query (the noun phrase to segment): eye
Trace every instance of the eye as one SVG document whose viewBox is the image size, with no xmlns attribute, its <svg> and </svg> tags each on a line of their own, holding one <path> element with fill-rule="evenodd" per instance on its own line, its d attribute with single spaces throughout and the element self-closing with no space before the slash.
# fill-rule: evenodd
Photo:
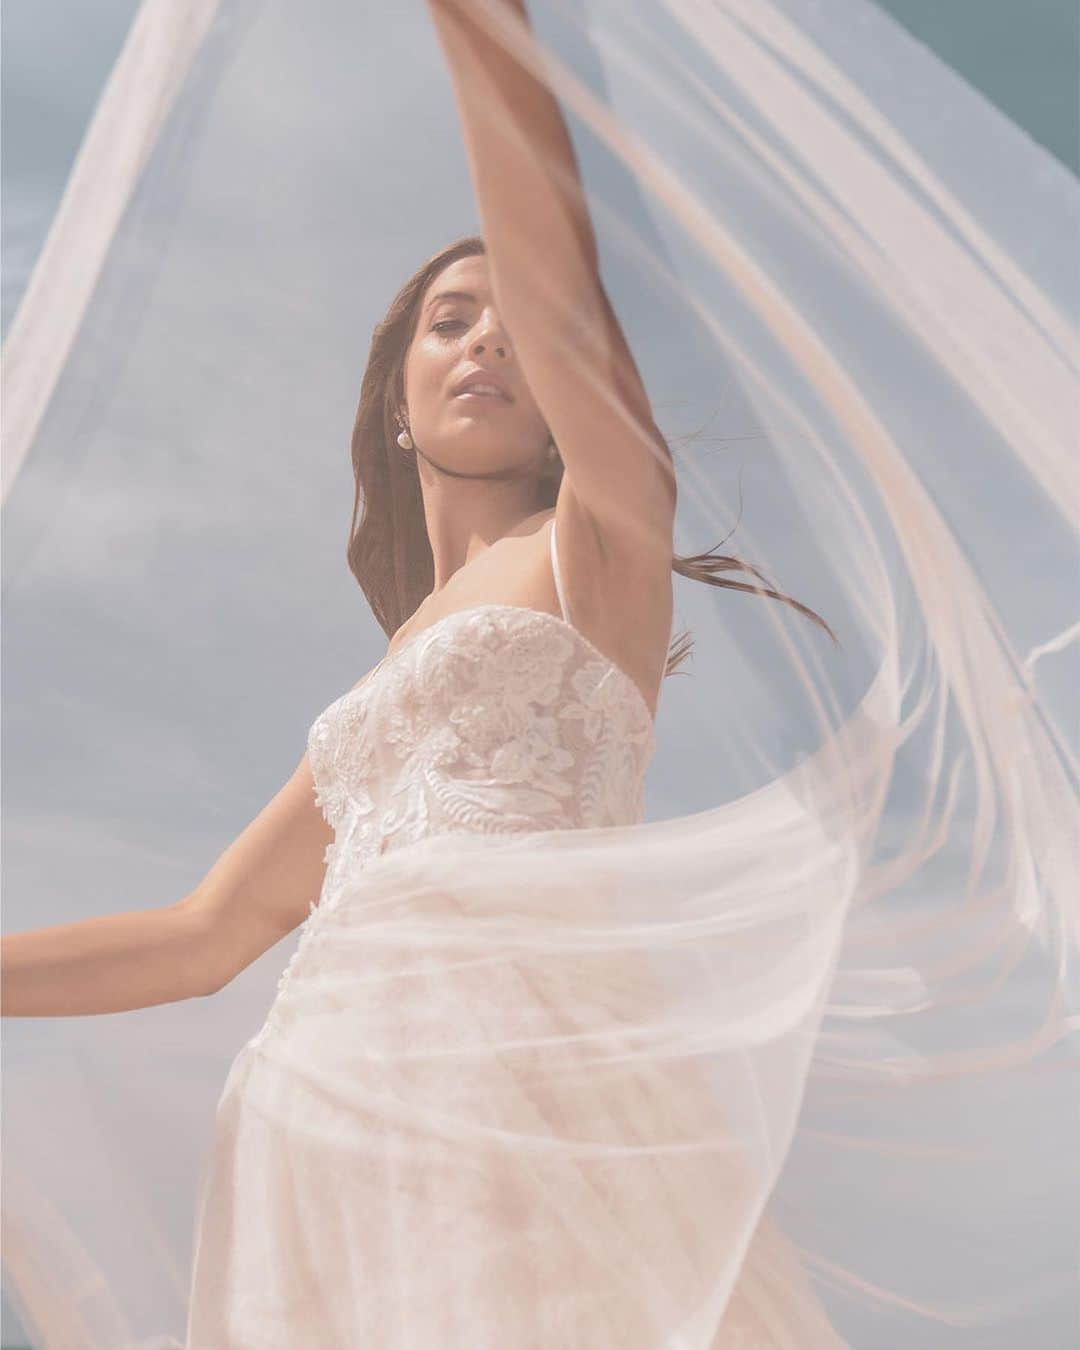
<svg viewBox="0 0 1080 1350">
<path fill-rule="evenodd" d="M 453 327 L 464 327 L 462 320 L 442 320 L 432 325 L 432 330 L 441 333 Z"/>
</svg>

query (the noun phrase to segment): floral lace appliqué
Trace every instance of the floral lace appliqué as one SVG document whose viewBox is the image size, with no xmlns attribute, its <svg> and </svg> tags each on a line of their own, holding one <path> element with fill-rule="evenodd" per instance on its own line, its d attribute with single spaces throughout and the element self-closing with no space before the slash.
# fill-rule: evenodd
<svg viewBox="0 0 1080 1350">
<path fill-rule="evenodd" d="M 370 678 L 334 701 L 315 720 L 308 733 L 308 753 L 315 786 L 315 799 L 335 834 L 326 852 L 327 869 L 319 902 L 311 908 L 298 946 L 281 979 L 275 1007 L 257 1041 L 274 1025 L 279 1004 L 286 1002 L 290 975 L 357 875 L 376 855 L 437 833 L 496 833 L 637 823 L 643 816 L 643 780 L 654 744 L 652 719 L 634 682 L 562 618 L 522 607 L 490 605 L 446 616 L 376 669 Z"/>
</svg>

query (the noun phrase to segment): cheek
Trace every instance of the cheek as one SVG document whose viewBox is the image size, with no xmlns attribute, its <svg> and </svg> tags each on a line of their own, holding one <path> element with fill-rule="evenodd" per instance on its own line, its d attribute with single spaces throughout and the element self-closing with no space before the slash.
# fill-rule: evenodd
<svg viewBox="0 0 1080 1350">
<path fill-rule="evenodd" d="M 407 357 L 404 371 L 406 397 L 414 416 L 421 417 L 430 416 L 435 410 L 435 403 L 441 397 L 453 358 L 425 339 L 421 339 L 411 347 Z"/>
<path fill-rule="evenodd" d="M 538 405 L 529 398 L 527 401 L 523 399 L 520 406 L 520 413 L 523 423 L 529 430 L 530 439 L 546 441 L 549 435 L 549 431 L 544 417 Z"/>
<path fill-rule="evenodd" d="M 542 429 L 546 429 L 546 421 L 540 408 L 532 395 L 531 389 L 526 385 L 520 389 L 518 405 L 519 412 L 523 419 L 527 421 L 531 426 Z"/>
</svg>

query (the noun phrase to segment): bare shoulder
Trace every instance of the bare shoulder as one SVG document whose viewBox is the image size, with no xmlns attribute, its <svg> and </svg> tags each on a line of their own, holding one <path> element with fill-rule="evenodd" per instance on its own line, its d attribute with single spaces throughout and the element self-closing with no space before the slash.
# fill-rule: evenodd
<svg viewBox="0 0 1080 1350">
<path fill-rule="evenodd" d="M 549 506 L 541 509 L 521 519 L 502 537 L 508 539 L 512 538 L 539 537 L 544 531 L 545 526 L 555 514 L 556 506 Z"/>
</svg>

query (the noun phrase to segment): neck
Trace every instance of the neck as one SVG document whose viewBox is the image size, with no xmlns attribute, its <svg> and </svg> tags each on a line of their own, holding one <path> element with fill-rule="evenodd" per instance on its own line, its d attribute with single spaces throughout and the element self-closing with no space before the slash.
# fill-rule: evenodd
<svg viewBox="0 0 1080 1350">
<path fill-rule="evenodd" d="M 426 526 L 433 553 L 434 573 L 433 594 L 438 593 L 458 570 L 529 517 L 541 510 L 538 477 L 533 467 L 498 470 L 486 473 L 472 473 L 449 470 L 433 462 L 418 450 L 417 459 Z"/>
</svg>

